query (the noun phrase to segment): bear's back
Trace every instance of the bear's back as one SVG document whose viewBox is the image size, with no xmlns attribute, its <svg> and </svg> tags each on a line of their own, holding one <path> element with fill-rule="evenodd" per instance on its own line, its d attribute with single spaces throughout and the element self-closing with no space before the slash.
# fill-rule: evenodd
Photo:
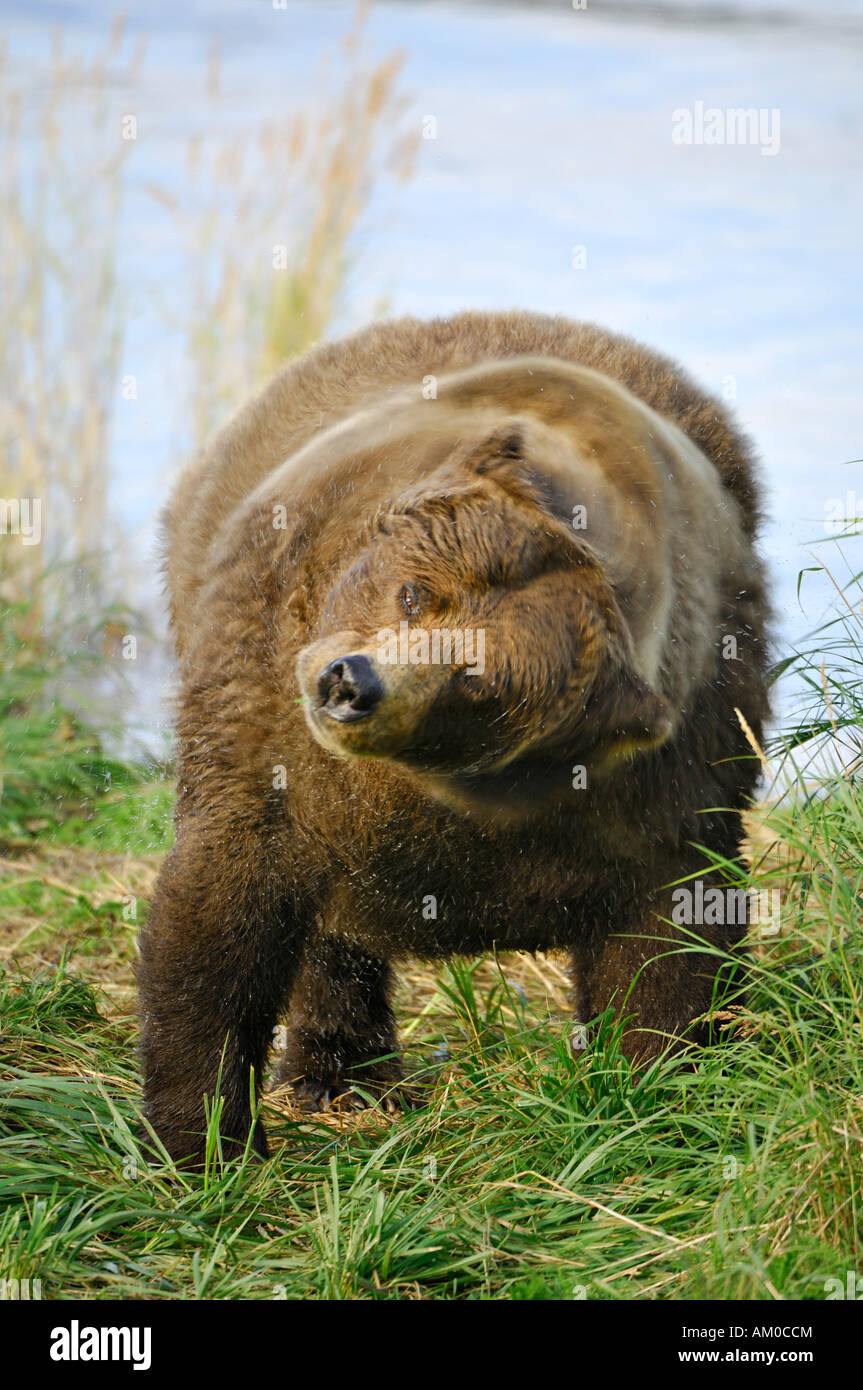
<svg viewBox="0 0 863 1390">
<path fill-rule="evenodd" d="M 741 527 L 751 536 L 759 520 L 757 489 L 745 441 L 730 422 L 721 404 L 696 387 L 672 361 L 625 337 L 564 318 L 521 312 L 470 312 L 430 322 L 409 318 L 378 324 L 340 341 L 324 344 L 282 369 L 260 393 L 246 404 L 181 474 L 163 518 L 166 562 L 173 616 L 191 609 L 194 592 L 207 565 L 207 553 L 230 514 L 273 470 L 318 434 L 362 407 L 408 385 L 480 363 L 518 356 L 547 356 L 587 366 L 612 378 L 662 415 L 674 421 L 715 466 L 725 486 L 739 504 Z"/>
</svg>

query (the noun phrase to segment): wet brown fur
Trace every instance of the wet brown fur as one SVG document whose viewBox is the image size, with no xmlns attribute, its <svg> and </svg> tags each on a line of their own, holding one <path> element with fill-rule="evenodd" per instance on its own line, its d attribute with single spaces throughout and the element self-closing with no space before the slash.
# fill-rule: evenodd
<svg viewBox="0 0 863 1390">
<path fill-rule="evenodd" d="M 279 1069 L 311 1106 L 359 1084 L 386 1087 L 398 1079 L 396 1022 L 390 1006 L 391 962 L 410 954 L 428 958 L 498 949 L 567 947 L 573 956 L 575 1017 L 585 1023 L 611 1005 L 632 1018 L 625 1045 L 633 1055 L 652 1054 L 672 1035 L 700 1036 L 692 1024 L 710 1005 L 716 966 L 707 955 L 674 952 L 669 885 L 693 873 L 708 878 L 698 843 L 733 859 L 741 848 L 741 814 L 758 771 L 734 711 L 738 706 L 758 738 L 766 712 L 764 579 L 753 545 L 760 509 L 749 449 L 719 405 L 659 354 L 593 326 L 527 313 L 465 314 L 449 320 L 386 322 L 288 365 L 180 477 L 165 517 L 165 556 L 180 674 L 176 845 L 165 864 L 139 946 L 146 1115 L 175 1157 L 199 1154 L 204 1094 L 212 1094 L 222 1059 L 223 1134 L 241 1144 L 249 1130 L 249 1069 L 259 1085 L 275 1025 L 288 1005 L 289 1044 Z M 398 624 L 397 591 L 402 581 L 416 582 L 427 608 L 415 621 L 485 628 L 489 670 L 482 679 L 436 668 L 385 668 L 386 696 L 373 718 L 339 729 L 313 706 L 316 672 L 346 649 L 373 652 L 378 627 Z M 706 938 L 731 946 L 741 929 L 701 929 Z M 573 530 L 572 506 L 587 501 L 588 529 Z M 584 764 L 588 787 L 572 789 L 572 766 Z M 733 635 L 739 659 L 723 660 L 720 644 Z"/>
</svg>

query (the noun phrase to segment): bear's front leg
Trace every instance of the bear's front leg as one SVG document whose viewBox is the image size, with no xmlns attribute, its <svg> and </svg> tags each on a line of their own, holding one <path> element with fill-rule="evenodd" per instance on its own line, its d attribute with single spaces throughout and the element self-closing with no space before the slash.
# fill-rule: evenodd
<svg viewBox="0 0 863 1390">
<path fill-rule="evenodd" d="M 366 1103 L 355 1087 L 381 1100 L 389 1110 L 397 1106 L 393 1090 L 401 1079 L 396 1023 L 390 1002 L 392 975 L 389 965 L 335 937 L 319 936 L 309 939 L 292 992 L 285 1050 L 278 1059 L 275 1078 L 277 1084 L 291 1083 L 302 1109 L 324 1111 L 335 1101 L 342 1107 L 362 1106 Z"/>
<path fill-rule="evenodd" d="M 595 925 L 588 938 L 573 949 L 575 1023 L 586 1024 L 612 1006 L 616 1016 L 628 1019 L 621 1050 L 635 1061 L 650 1060 L 681 1041 L 707 1042 L 708 1026 L 701 1020 L 742 967 L 709 952 L 696 950 L 698 938 L 724 951 L 733 952 L 746 930 L 746 906 L 731 890 L 720 889 L 728 909 L 724 924 L 675 926 L 673 915 L 675 904 L 670 887 L 655 896 L 647 909 L 633 916 L 632 924 L 610 922 Z M 692 881 L 685 890 L 698 897 Z M 702 880 L 702 901 L 709 879 Z"/>
<path fill-rule="evenodd" d="M 251 1125 L 250 1074 L 258 1088 L 274 1024 L 288 994 L 301 945 L 271 868 L 272 848 L 256 837 L 245 839 L 235 830 L 224 842 L 191 819 L 163 867 L 147 922 L 141 933 L 138 977 L 142 1019 L 141 1051 L 144 1075 L 144 1114 L 174 1160 L 203 1157 L 205 1121 L 204 1096 L 215 1096 L 221 1064 L 220 1093 L 223 1103 L 220 1125 L 226 1157 L 242 1153 Z M 266 1137 L 259 1121 L 253 1135 L 253 1147 L 262 1157 L 267 1155 Z"/>
</svg>

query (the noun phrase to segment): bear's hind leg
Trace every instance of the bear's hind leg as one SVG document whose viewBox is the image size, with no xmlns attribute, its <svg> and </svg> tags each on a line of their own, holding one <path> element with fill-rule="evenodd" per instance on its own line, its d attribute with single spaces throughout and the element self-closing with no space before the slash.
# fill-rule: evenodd
<svg viewBox="0 0 863 1390">
<path fill-rule="evenodd" d="M 275 1084 L 290 1083 L 303 1110 L 325 1111 L 335 1102 L 341 1108 L 352 1108 L 368 1104 L 359 1091 L 365 1091 L 391 1110 L 399 1108 L 396 1090 L 403 1074 L 399 1060 L 396 1021 L 390 1002 L 393 976 L 389 965 L 335 937 L 317 936 L 309 941 L 291 994 L 285 1049 L 276 1061 Z"/>
<path fill-rule="evenodd" d="M 575 1022 L 584 1025 L 612 1006 L 616 1015 L 628 1019 L 621 1047 L 627 1056 L 640 1061 L 652 1059 L 679 1041 L 703 1043 L 708 1039 L 708 1026 L 702 1019 L 732 980 L 736 983 L 745 960 L 742 952 L 735 968 L 730 959 L 695 949 L 699 938 L 724 951 L 734 951 L 746 929 L 746 920 L 723 926 L 680 928 L 673 926 L 670 890 L 659 893 L 640 923 L 595 932 L 590 940 L 573 951 Z"/>
</svg>

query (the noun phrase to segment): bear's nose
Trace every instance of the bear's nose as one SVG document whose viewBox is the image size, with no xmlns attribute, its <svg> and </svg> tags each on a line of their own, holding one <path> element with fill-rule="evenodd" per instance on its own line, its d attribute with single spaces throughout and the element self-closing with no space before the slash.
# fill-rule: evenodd
<svg viewBox="0 0 863 1390">
<path fill-rule="evenodd" d="M 365 717 L 371 712 L 383 695 L 383 687 L 368 659 L 363 655 L 355 654 L 332 661 L 321 672 L 318 678 L 317 688 L 322 707 L 327 715 L 341 722 L 347 722 Z"/>
</svg>

